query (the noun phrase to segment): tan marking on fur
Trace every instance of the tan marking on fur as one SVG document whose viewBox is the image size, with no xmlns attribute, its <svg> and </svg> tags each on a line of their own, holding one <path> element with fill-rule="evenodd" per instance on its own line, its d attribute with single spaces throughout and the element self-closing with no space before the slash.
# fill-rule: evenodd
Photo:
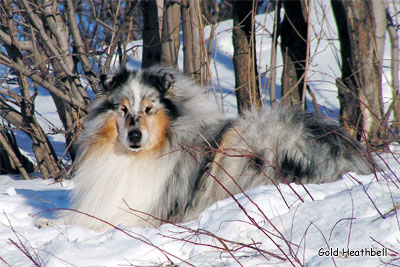
<svg viewBox="0 0 400 267">
<path fill-rule="evenodd" d="M 130 102 L 128 98 L 124 97 L 121 101 L 121 107 L 124 106 L 128 108 L 130 107 Z M 125 128 L 128 130 L 130 126 L 130 120 L 133 119 L 129 116 L 128 115 L 128 119 L 125 120 Z"/>
<path fill-rule="evenodd" d="M 240 142 L 240 138 L 235 130 L 231 129 L 229 129 L 224 135 L 222 139 L 218 148 L 218 151 L 221 151 L 217 152 L 214 158 L 214 162 L 221 164 L 222 160 L 222 159 L 226 157 L 223 153 L 234 154 L 232 150 L 232 149 L 236 143 L 237 145 L 239 140 Z M 212 170 L 218 171 L 220 168 L 217 164 L 213 164 L 213 166 Z"/>
<path fill-rule="evenodd" d="M 150 99 L 146 98 L 141 102 L 141 106 L 140 110 L 144 113 L 145 113 L 146 107 L 152 106 L 150 107 L 154 106 L 153 105 Z"/>
<path fill-rule="evenodd" d="M 169 118 L 162 110 L 158 110 L 155 114 L 148 116 L 144 116 L 141 120 L 141 126 L 146 127 L 149 133 L 150 133 L 150 137 L 149 141 L 146 145 L 145 151 L 152 151 L 160 149 L 165 143 L 166 139 L 167 129 L 169 125 Z"/>
<path fill-rule="evenodd" d="M 235 130 L 233 129 L 228 130 L 224 135 L 222 140 L 214 157 L 214 161 L 210 169 L 210 173 L 216 178 L 208 177 L 206 182 L 202 185 L 206 187 L 204 190 L 208 191 L 209 193 L 214 199 L 219 200 L 225 198 L 229 196 L 225 190 L 222 190 L 222 187 L 214 179 L 218 179 L 229 191 L 233 193 L 237 193 L 237 189 L 236 186 L 232 180 L 232 178 L 237 179 L 239 174 L 239 173 L 228 172 L 229 175 L 224 172 L 228 171 L 224 169 L 228 167 L 223 165 L 225 165 L 224 161 L 229 160 L 230 163 L 235 165 L 242 161 L 247 159 L 241 157 L 244 151 L 235 148 L 238 144 L 243 143 L 239 133 L 245 129 L 239 129 L 236 126 Z"/>
<path fill-rule="evenodd" d="M 105 153 L 105 151 L 111 148 L 117 138 L 118 134 L 118 128 L 117 124 L 114 113 L 113 115 L 112 115 L 108 118 L 104 124 L 100 129 L 95 138 L 90 141 L 90 145 L 86 154 L 82 157 L 81 161 L 83 161 L 87 160 L 87 158 L 100 153 Z"/>
<path fill-rule="evenodd" d="M 116 139 L 118 135 L 118 129 L 116 120 L 115 115 L 111 115 L 106 121 L 102 128 L 100 130 L 98 136 L 99 136 L 96 141 L 99 143 L 113 143 Z"/>
<path fill-rule="evenodd" d="M 121 106 L 124 105 L 127 107 L 130 107 L 130 102 L 128 98 L 126 97 L 124 97 L 121 101 Z"/>
<path fill-rule="evenodd" d="M 209 187 L 210 194 L 212 195 L 214 199 L 220 198 L 219 197 L 219 191 L 220 191 L 219 187 L 220 187 L 214 179 L 214 178 L 220 180 L 220 182 L 224 182 L 220 179 L 224 179 L 226 175 L 224 174 L 222 168 L 221 170 L 221 165 L 223 160 L 226 156 L 224 154 L 226 148 L 232 147 L 232 141 L 233 137 L 232 130 L 228 130 L 224 135 L 219 146 L 218 151 L 222 151 L 221 152 L 217 152 L 214 157 L 214 162 L 211 166 L 210 171 L 210 173 L 215 177 L 211 179 L 208 178 L 209 182 L 204 185 L 208 187 Z"/>
<path fill-rule="evenodd" d="M 221 141 L 210 168 L 210 175 L 204 175 L 200 185 L 199 191 L 197 192 L 193 201 L 193 206 L 208 206 L 217 201 L 226 198 L 230 196 L 220 184 L 221 183 L 227 190 L 233 194 L 241 192 L 232 180 L 232 178 L 237 179 L 237 172 L 233 173 L 226 169 L 228 167 L 235 168 L 235 166 L 226 166 L 226 164 L 232 164 L 234 165 L 242 160 L 240 157 L 230 157 L 229 155 L 241 154 L 234 149 L 240 139 L 238 134 L 235 130 L 231 129 L 226 131 Z M 192 219 L 196 217 L 196 213 L 192 216 L 189 212 L 188 218 Z M 225 169 L 228 172 L 228 174 L 225 173 Z"/>
</svg>

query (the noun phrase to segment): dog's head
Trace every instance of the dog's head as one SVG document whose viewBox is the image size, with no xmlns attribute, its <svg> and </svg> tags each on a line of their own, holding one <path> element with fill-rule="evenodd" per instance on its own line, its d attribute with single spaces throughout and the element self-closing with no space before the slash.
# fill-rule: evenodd
<svg viewBox="0 0 400 267">
<path fill-rule="evenodd" d="M 111 114 L 108 125 L 102 126 L 113 132 L 112 136 L 116 136 L 117 142 L 119 142 L 126 151 L 137 152 L 154 150 L 158 148 L 165 142 L 170 121 L 179 116 L 179 109 L 177 104 L 171 99 L 172 93 L 172 88 L 175 82 L 175 78 L 173 71 L 162 69 L 151 69 L 140 71 L 130 70 L 123 66 L 118 72 L 100 77 L 101 83 L 101 95 L 102 101 L 93 108 L 89 117 L 94 117 L 103 113 Z"/>
</svg>

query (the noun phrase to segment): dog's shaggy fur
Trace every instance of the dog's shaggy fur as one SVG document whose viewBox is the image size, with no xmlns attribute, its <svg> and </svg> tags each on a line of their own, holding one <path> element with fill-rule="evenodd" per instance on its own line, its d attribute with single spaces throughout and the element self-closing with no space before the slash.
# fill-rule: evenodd
<svg viewBox="0 0 400 267">
<path fill-rule="evenodd" d="M 102 91 L 95 100 L 84 124 L 84 129 L 79 139 L 79 147 L 74 178 L 75 185 L 71 197 L 71 208 L 88 214 L 116 225 L 121 224 L 135 226 L 157 226 L 164 221 L 182 222 L 195 218 L 205 208 L 214 202 L 246 189 L 260 185 L 284 182 L 319 183 L 335 181 L 347 172 L 354 171 L 363 174 L 370 173 L 372 166 L 363 147 L 334 124 L 323 120 L 311 114 L 279 106 L 273 109 L 265 108 L 260 112 L 249 111 L 236 120 L 226 119 L 209 100 L 205 90 L 177 71 L 158 68 L 137 71 L 122 67 L 117 73 L 102 77 Z M 103 230 L 107 224 L 73 211 L 68 217 L 69 223 L 83 225 L 96 230 Z"/>
</svg>

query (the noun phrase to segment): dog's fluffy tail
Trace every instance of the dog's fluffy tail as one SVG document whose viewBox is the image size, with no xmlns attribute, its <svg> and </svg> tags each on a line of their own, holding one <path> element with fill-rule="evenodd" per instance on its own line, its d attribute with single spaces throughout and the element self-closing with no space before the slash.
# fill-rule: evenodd
<svg viewBox="0 0 400 267">
<path fill-rule="evenodd" d="M 264 170 L 271 170 L 270 174 L 275 181 L 310 183 L 322 183 L 334 181 L 340 179 L 343 174 L 349 172 L 355 172 L 361 174 L 367 174 L 373 172 L 374 164 L 372 159 L 363 146 L 334 123 L 324 120 L 313 114 L 279 106 L 273 109 L 266 109 L 262 112 L 249 112 L 240 118 L 238 124 L 232 129 L 237 132 L 237 138 L 241 139 L 241 150 L 246 148 L 259 159 L 252 159 L 258 167 L 262 164 Z"/>
</svg>

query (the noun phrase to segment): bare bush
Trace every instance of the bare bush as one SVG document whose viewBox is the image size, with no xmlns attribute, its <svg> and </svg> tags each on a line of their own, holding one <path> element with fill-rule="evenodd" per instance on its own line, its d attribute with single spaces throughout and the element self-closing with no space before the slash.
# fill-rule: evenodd
<svg viewBox="0 0 400 267">
<path fill-rule="evenodd" d="M 5 0 L 0 5 L 0 40 L 3 45 L 0 51 L 1 76 L 0 103 L 0 117 L 4 120 L 0 124 L 2 131 L 23 130 L 33 142 L 32 149 L 43 178 L 58 177 L 62 172 L 63 167 L 50 142 L 48 136 L 52 132 L 60 132 L 64 135 L 69 154 L 73 160 L 76 151 L 72 144 L 79 130 L 81 120 L 86 114 L 90 102 L 88 91 L 97 92 L 97 72 L 107 72 L 113 63 L 114 54 L 119 53 L 119 61 L 125 61 L 128 53 L 127 48 L 127 43 L 135 37 L 133 24 L 137 1 L 86 1 L 78 2 L 70 0 L 60 1 L 31 1 L 23 0 L 19 1 Z M 45 132 L 37 118 L 38 114 L 35 107 L 35 99 L 43 90 L 47 90 L 55 104 L 59 118 L 62 123 L 62 129 L 53 129 L 49 132 Z M 13 164 L 19 165 L 16 156 L 10 155 Z M 7 147 L 6 143 L 2 138 L 0 143 L 2 147 Z M 7 121 L 12 127 L 5 127 Z"/>
</svg>

